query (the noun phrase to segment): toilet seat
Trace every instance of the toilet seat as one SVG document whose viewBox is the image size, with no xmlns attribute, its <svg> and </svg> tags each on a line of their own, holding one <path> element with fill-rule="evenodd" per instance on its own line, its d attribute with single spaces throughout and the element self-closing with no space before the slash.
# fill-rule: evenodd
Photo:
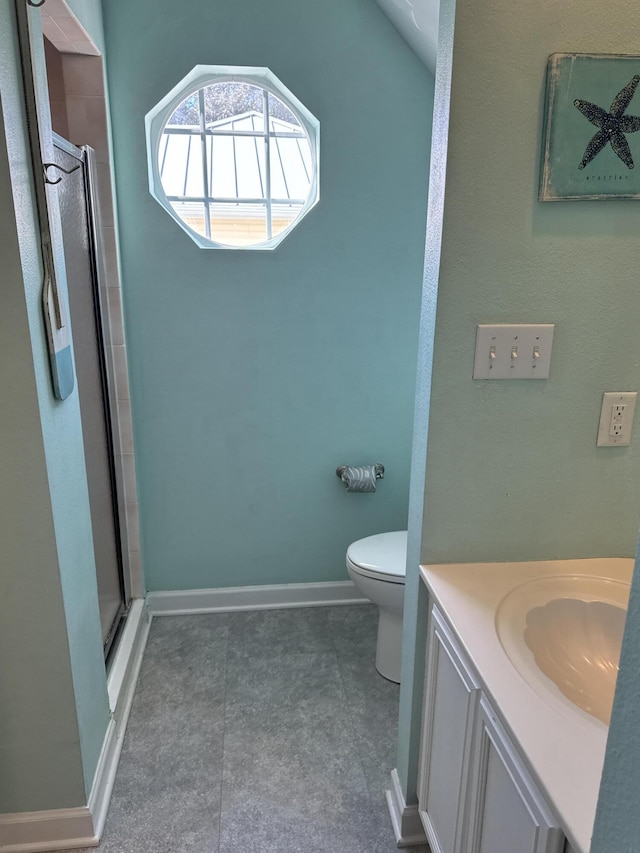
<svg viewBox="0 0 640 853">
<path fill-rule="evenodd" d="M 351 569 L 358 574 L 387 583 L 404 584 L 406 571 L 407 537 L 407 530 L 378 534 L 356 541 L 349 546 L 346 556 L 347 562 Z"/>
</svg>

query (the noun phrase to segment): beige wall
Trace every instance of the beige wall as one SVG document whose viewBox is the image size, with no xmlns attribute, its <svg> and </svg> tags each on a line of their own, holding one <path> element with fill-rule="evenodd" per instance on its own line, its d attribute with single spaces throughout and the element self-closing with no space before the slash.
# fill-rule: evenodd
<svg viewBox="0 0 640 853">
<path fill-rule="evenodd" d="M 426 476 L 423 562 L 514 560 L 634 555 L 640 512 L 640 426 L 629 448 L 596 448 L 602 392 L 640 389 L 640 291 L 638 287 L 640 204 L 630 200 L 543 202 L 537 201 L 547 58 L 552 52 L 638 53 L 640 7 L 630 0 L 518 3 L 507 0 L 460 0 L 456 5 L 451 103 Z M 472 381 L 476 323 L 556 323 L 550 378 L 546 381 Z M 636 161 L 640 161 L 640 135 L 629 137 Z M 636 95 L 630 112 L 640 113 L 640 95 Z M 591 134 L 585 121 L 585 145 Z"/>
<path fill-rule="evenodd" d="M 475 562 L 634 554 L 640 514 L 640 423 L 630 448 L 595 448 L 602 391 L 637 390 L 640 385 L 640 291 L 638 287 L 640 203 L 633 201 L 539 203 L 537 197 L 547 58 L 552 52 L 638 53 L 639 7 L 630 0 L 517 3 L 504 0 L 443 0 L 436 86 L 428 220 L 412 476 L 398 768 L 409 802 L 415 795 L 422 689 L 426 604 L 419 601 L 418 562 Z M 472 381 L 476 323 L 556 323 L 549 381 Z M 640 160 L 640 134 L 630 141 Z M 640 94 L 632 111 L 640 113 Z"/>
</svg>

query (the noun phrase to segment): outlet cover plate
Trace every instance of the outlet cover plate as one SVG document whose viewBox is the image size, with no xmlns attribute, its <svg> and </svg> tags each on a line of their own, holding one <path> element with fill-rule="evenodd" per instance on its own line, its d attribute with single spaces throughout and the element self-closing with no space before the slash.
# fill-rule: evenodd
<svg viewBox="0 0 640 853">
<path fill-rule="evenodd" d="M 597 441 L 597 446 L 630 446 L 633 420 L 637 396 L 637 392 L 605 392 L 603 396 Z"/>
<path fill-rule="evenodd" d="M 473 379 L 547 379 L 549 376 L 551 353 L 555 324 L 498 324 L 490 325 L 482 324 L 477 326 L 475 355 L 473 375 Z"/>
</svg>

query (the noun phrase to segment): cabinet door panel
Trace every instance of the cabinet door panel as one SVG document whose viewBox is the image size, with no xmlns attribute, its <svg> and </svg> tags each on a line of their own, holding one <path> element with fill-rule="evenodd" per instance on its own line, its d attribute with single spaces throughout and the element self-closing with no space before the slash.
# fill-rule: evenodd
<svg viewBox="0 0 640 853">
<path fill-rule="evenodd" d="M 537 828 L 532 821 L 521 797 L 494 746 L 490 743 L 487 760 L 484 803 L 484 812 L 479 842 L 479 853 L 530 853 L 535 850 Z"/>
<path fill-rule="evenodd" d="M 470 751 L 469 742 L 470 722 L 479 692 L 472 675 L 464 666 L 448 629 L 434 610 L 430 630 L 429 659 L 427 668 L 422 745 L 422 771 L 419 786 L 419 806 L 433 853 L 457 853 L 460 849 L 460 808 L 466 788 L 466 772 Z"/>
<path fill-rule="evenodd" d="M 471 823 L 468 849 L 470 853 L 559 853 L 563 849 L 564 839 L 555 819 L 543 801 L 537 789 L 486 699 L 482 697 L 477 718 L 471 786 L 473 793 L 471 799 Z"/>
</svg>

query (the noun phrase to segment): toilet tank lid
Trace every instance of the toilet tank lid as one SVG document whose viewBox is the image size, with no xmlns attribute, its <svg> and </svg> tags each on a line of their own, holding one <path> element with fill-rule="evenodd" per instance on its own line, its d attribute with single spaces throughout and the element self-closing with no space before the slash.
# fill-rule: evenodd
<svg viewBox="0 0 640 853">
<path fill-rule="evenodd" d="M 389 575 L 404 577 L 406 572 L 407 536 L 407 531 L 397 531 L 374 535 L 357 541 L 351 544 L 347 551 L 347 557 L 355 566 Z"/>
</svg>

